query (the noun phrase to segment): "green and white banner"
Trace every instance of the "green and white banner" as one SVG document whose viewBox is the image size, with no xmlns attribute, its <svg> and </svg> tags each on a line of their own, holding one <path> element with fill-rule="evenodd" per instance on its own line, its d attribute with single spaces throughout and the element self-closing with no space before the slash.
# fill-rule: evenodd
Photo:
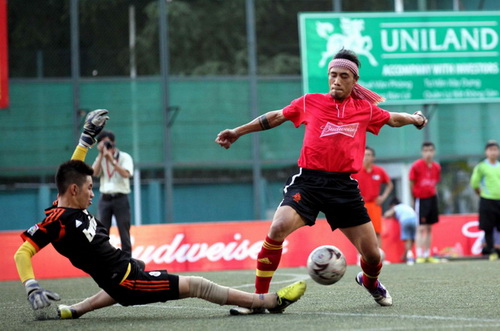
<svg viewBox="0 0 500 331">
<path fill-rule="evenodd" d="M 302 61 L 303 84 L 305 93 L 324 93 L 328 92 L 327 68 L 329 61 L 342 47 L 354 51 L 358 56 L 361 62 L 359 83 L 383 96 L 388 100 L 384 104 L 414 104 L 500 102 L 500 73 L 499 68 L 500 42 L 500 12 L 485 11 L 487 12 L 426 12 L 404 13 L 305 13 L 299 15 Z"/>
</svg>

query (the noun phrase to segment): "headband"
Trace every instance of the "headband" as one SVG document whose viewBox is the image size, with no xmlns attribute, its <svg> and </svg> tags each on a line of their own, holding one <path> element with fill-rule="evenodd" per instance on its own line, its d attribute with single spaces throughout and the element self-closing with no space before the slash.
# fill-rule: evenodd
<svg viewBox="0 0 500 331">
<path fill-rule="evenodd" d="M 355 76 L 359 76 L 359 71 L 358 67 L 354 62 L 347 59 L 339 58 L 331 60 L 328 66 L 328 73 L 332 67 L 339 67 L 347 69 L 351 71 Z"/>
<path fill-rule="evenodd" d="M 375 105 L 381 102 L 385 101 L 385 98 L 370 90 L 364 87 L 357 83 L 355 83 L 352 91 L 351 96 L 355 99 L 361 99 L 366 100 L 371 103 Z M 355 77 L 359 77 L 359 71 L 358 66 L 354 62 L 347 59 L 340 58 L 336 58 L 331 60 L 328 66 L 328 73 L 332 67 L 338 67 L 347 69 L 351 71 L 355 76 Z"/>
</svg>

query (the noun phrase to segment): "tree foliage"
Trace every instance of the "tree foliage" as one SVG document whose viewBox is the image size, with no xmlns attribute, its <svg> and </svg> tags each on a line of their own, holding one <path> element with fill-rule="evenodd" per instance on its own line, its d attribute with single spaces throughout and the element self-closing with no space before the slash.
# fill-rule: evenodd
<svg viewBox="0 0 500 331">
<path fill-rule="evenodd" d="M 167 0 L 169 38 L 170 74 L 181 76 L 204 75 L 243 75 L 247 73 L 248 50 L 245 0 Z M 142 75 L 159 75 L 159 37 L 158 0 L 78 0 L 79 20 L 80 71 L 82 76 L 127 76 L 130 72 L 129 19 L 129 7 L 134 5 L 136 29 L 136 56 L 137 74 Z M 71 52 L 70 0 L 8 0 L 10 77 L 67 77 L 71 75 Z M 298 13 L 332 11 L 333 0 L 254 0 L 255 23 L 257 46 L 258 73 L 262 75 L 277 75 L 300 74 L 300 57 L 298 29 Z M 393 0 L 343 0 L 343 10 L 350 11 L 393 10 Z"/>
</svg>

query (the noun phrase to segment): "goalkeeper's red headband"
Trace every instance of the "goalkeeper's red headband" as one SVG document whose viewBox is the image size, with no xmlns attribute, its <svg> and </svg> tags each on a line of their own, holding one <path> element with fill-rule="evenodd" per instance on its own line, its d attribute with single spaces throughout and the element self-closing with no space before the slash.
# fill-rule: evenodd
<svg viewBox="0 0 500 331">
<path fill-rule="evenodd" d="M 375 105 L 381 102 L 385 101 L 385 98 L 370 90 L 364 87 L 357 83 L 356 82 L 350 95 L 355 99 L 362 99 L 366 100 Z M 347 59 L 339 58 L 330 61 L 328 68 L 328 73 L 332 67 L 338 67 L 347 69 L 351 71 L 355 76 L 355 77 L 359 77 L 359 71 L 358 67 L 354 62 Z"/>
</svg>

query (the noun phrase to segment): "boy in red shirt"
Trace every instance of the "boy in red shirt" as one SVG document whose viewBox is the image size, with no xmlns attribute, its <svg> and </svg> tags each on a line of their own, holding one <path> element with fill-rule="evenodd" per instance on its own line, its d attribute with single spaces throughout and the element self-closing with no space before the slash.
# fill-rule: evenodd
<svg viewBox="0 0 500 331">
<path fill-rule="evenodd" d="M 416 243 L 417 263 L 430 262 L 435 263 L 439 261 L 430 255 L 430 250 L 432 235 L 432 225 L 437 223 L 439 215 L 437 193 L 437 184 L 440 180 L 441 172 L 441 168 L 439 164 L 433 160 L 435 153 L 435 145 L 431 142 L 424 142 L 422 145 L 422 158 L 414 162 L 411 167 L 409 175 L 411 191 L 414 199 L 414 207 L 419 219 L 419 224 Z"/>
<path fill-rule="evenodd" d="M 258 255 L 255 285 L 257 293 L 267 293 L 273 276 L 279 264 L 285 238 L 300 227 L 314 225 L 319 212 L 324 212 L 332 231 L 339 228 L 354 245 L 361 256 L 360 264 L 363 271 L 357 275 L 356 282 L 367 289 L 379 305 L 386 306 L 392 305 L 392 299 L 388 291 L 378 280 L 382 265 L 377 239 L 359 191 L 358 184 L 350 175 L 357 172 L 361 169 L 366 143 L 366 132 L 378 134 L 383 125 L 398 127 L 413 124 L 420 129 L 426 125 L 427 120 L 419 111 L 414 114 L 389 112 L 376 106 L 384 98 L 358 84 L 360 62 L 354 52 L 342 49 L 328 65 L 328 79 L 329 93 L 325 94 L 315 93 L 307 94 L 293 101 L 283 109 L 268 112 L 248 123 L 238 127 L 221 131 L 214 142 L 227 149 L 243 135 L 276 127 L 287 121 L 291 121 L 295 126 L 306 125 L 303 144 L 298 163 L 300 169 L 299 173 L 290 177 L 284 189 L 284 198 L 277 210 L 262 248 Z M 265 311 L 239 307 L 231 309 L 231 314 L 245 314 L 261 313 Z"/>
<path fill-rule="evenodd" d="M 393 184 L 389 176 L 383 168 L 374 164 L 375 156 L 375 152 L 373 148 L 366 146 L 362 169 L 357 173 L 351 176 L 358 181 L 360 191 L 364 201 L 369 216 L 373 224 L 378 241 L 379 247 L 382 247 L 381 242 L 381 235 L 383 227 L 382 220 L 382 205 L 393 189 Z M 382 183 L 386 186 L 381 194 L 381 192 Z"/>
</svg>

